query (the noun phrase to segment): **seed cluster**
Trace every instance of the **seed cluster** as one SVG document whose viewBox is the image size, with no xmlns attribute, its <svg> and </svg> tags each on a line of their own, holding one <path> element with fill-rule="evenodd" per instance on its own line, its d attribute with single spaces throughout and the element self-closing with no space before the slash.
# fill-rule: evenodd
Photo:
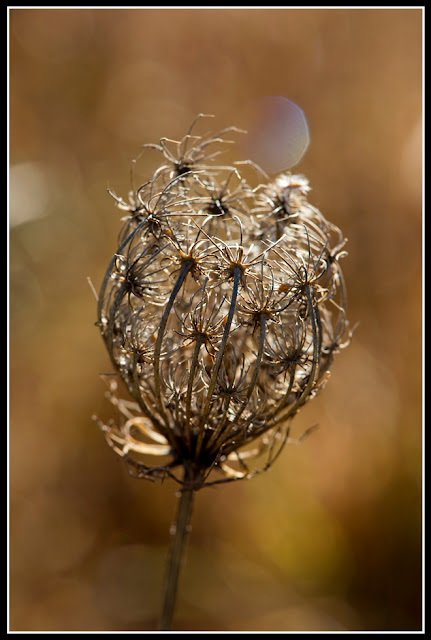
<svg viewBox="0 0 431 640">
<path fill-rule="evenodd" d="M 339 262 L 346 242 L 339 229 L 308 202 L 309 182 L 301 175 L 284 174 L 252 188 L 240 173 L 245 163 L 227 166 L 217 163 L 228 133 L 237 131 L 233 126 L 214 135 L 198 136 L 191 133 L 200 115 L 181 141 L 162 139 L 159 145 L 144 145 L 161 154 L 161 165 L 147 182 L 129 194 L 128 203 L 112 193 L 119 208 L 126 212 L 116 251 L 109 264 L 99 294 L 98 325 L 117 375 L 110 377 L 108 396 L 118 409 L 118 420 L 105 424 L 97 420 L 114 450 L 126 459 L 133 474 L 152 479 L 169 475 L 180 481 L 175 470 L 192 465 L 194 489 L 209 483 L 208 476 L 213 469 L 223 472 L 223 480 L 243 478 L 268 468 L 288 439 L 290 422 L 299 409 L 324 386 L 334 354 L 350 340 L 344 280 Z M 117 394 L 117 381 L 120 376 L 133 400 L 121 400 Z M 159 465 L 149 465 L 147 456 L 158 455 Z"/>
</svg>

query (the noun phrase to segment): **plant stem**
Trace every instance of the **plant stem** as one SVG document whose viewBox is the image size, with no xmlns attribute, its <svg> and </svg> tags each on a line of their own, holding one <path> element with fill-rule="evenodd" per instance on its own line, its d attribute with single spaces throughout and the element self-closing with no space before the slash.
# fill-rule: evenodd
<svg viewBox="0 0 431 640">
<path fill-rule="evenodd" d="M 160 623 L 160 630 L 165 631 L 171 630 L 176 599 L 179 575 L 186 545 L 187 537 L 190 530 L 190 524 L 194 498 L 194 489 L 185 485 L 181 490 L 177 507 L 176 519 L 171 531 L 172 536 L 168 559 L 163 598 L 163 605 Z M 190 478 L 190 471 L 185 467 L 184 472 L 184 481 Z"/>
</svg>

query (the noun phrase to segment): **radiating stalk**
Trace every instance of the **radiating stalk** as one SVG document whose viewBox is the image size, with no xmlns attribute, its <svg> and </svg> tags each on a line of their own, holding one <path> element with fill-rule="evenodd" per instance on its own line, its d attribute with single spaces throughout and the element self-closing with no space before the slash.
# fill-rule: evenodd
<svg viewBox="0 0 431 640">
<path fill-rule="evenodd" d="M 249 386 L 247 390 L 246 398 L 241 409 L 235 417 L 235 421 L 239 419 L 248 403 L 249 400 L 253 392 L 258 379 L 265 343 L 266 329 L 266 322 L 267 318 L 266 313 L 261 313 L 259 317 L 260 328 L 259 339 L 259 344 L 258 351 L 255 362 L 254 369 L 250 382 Z"/>
<path fill-rule="evenodd" d="M 242 406 L 236 415 L 232 424 L 232 430 L 234 425 L 239 427 L 238 422 L 240 417 L 244 411 L 255 388 L 258 378 L 265 344 L 266 328 L 266 313 L 261 313 L 260 319 L 259 345 L 253 372 Z M 216 443 L 217 448 L 221 443 L 216 441 L 222 433 L 225 425 L 225 421 L 222 421 L 207 444 L 208 449 Z M 247 421 L 240 432 L 239 430 L 237 436 L 240 436 L 247 427 Z"/>
<path fill-rule="evenodd" d="M 284 421 L 292 417 L 305 402 L 312 389 L 315 382 L 317 368 L 321 352 L 321 325 L 320 314 L 318 308 L 315 308 L 313 299 L 309 285 L 305 286 L 307 299 L 311 320 L 313 339 L 313 361 L 307 384 L 299 397 L 286 413 L 280 416 L 273 422 L 271 422 L 271 428 Z"/>
<path fill-rule="evenodd" d="M 203 335 L 197 335 L 196 342 L 194 352 L 191 364 L 190 369 L 187 392 L 186 397 L 186 435 L 188 444 L 190 444 L 190 439 L 191 435 L 190 431 L 191 425 L 191 413 L 192 397 L 193 385 L 196 371 L 199 359 L 199 355 L 200 349 L 204 341 Z"/>
<path fill-rule="evenodd" d="M 160 361 L 161 349 L 168 319 L 176 297 L 178 294 L 187 276 L 193 265 L 193 260 L 187 260 L 184 264 L 180 272 L 174 287 L 172 291 L 160 322 L 159 329 L 154 350 L 154 377 L 155 395 L 159 410 L 159 411 L 167 423 L 167 417 L 163 405 L 161 395 L 160 366 Z"/>
<path fill-rule="evenodd" d="M 203 439 L 205 428 L 205 424 L 209 414 L 211 405 L 211 401 L 217 380 L 218 373 L 221 365 L 231 326 L 235 310 L 240 278 L 242 273 L 241 267 L 236 266 L 234 270 L 234 276 L 231 301 L 222 339 L 213 368 L 207 394 L 207 398 L 200 423 L 200 429 L 196 449 L 196 456 L 200 455 L 199 454 Z"/>
</svg>

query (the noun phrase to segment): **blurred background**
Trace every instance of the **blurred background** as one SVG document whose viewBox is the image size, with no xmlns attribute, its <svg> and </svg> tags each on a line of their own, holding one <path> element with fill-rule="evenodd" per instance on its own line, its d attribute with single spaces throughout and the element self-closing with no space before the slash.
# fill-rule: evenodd
<svg viewBox="0 0 431 640">
<path fill-rule="evenodd" d="M 310 145 L 295 170 L 308 176 L 312 187 L 310 199 L 348 238 L 349 256 L 342 262 L 349 290 L 349 320 L 360 323 L 350 347 L 335 359 L 328 387 L 293 422 L 296 435 L 317 422 L 320 428 L 298 446 L 288 446 L 269 472 L 248 481 L 204 489 L 198 493 L 175 623 L 175 629 L 229 631 L 419 630 L 421 626 L 422 294 L 422 11 L 418 9 L 89 9 L 10 9 L 10 157 L 9 182 L 10 266 L 10 629 L 17 631 L 157 630 L 165 558 L 176 500 L 174 483 L 154 484 L 130 478 L 123 461 L 110 450 L 91 417 L 94 412 L 106 420 L 112 413 L 99 374 L 112 370 L 95 322 L 97 305 L 88 278 L 97 290 L 115 246 L 121 214 L 107 193 L 107 186 L 126 198 L 130 185 L 130 165 L 146 142 L 157 142 L 163 136 L 180 139 L 198 112 L 216 114 L 202 129 L 243 126 L 262 96 L 284 96 L 300 106 L 309 124 Z M 139 160 L 138 181 L 154 168 L 154 151 Z"/>
</svg>

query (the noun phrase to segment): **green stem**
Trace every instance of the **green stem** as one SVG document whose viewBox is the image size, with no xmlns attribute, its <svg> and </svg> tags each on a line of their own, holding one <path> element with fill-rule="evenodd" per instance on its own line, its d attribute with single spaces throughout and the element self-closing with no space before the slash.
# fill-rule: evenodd
<svg viewBox="0 0 431 640">
<path fill-rule="evenodd" d="M 175 607 L 179 576 L 189 531 L 194 499 L 194 490 L 191 486 L 191 481 L 190 486 L 184 485 L 181 491 L 177 507 L 176 519 L 171 531 L 172 539 L 168 559 L 163 598 L 163 605 L 160 623 L 160 630 L 164 631 L 168 631 L 172 630 L 173 615 Z M 187 479 L 191 480 L 191 473 L 185 466 L 184 471 L 184 480 L 187 484 Z"/>
</svg>

